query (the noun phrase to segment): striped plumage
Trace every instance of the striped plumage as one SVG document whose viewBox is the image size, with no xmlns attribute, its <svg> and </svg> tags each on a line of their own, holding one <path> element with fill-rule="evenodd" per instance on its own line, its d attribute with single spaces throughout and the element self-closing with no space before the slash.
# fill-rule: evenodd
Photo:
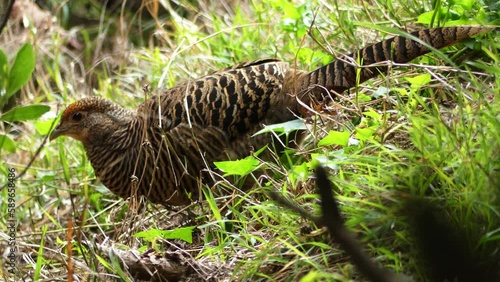
<svg viewBox="0 0 500 282">
<path fill-rule="evenodd" d="M 82 99 L 70 105 L 63 113 L 60 124 L 51 135 L 51 140 L 63 134 L 72 137 L 82 142 L 96 174 L 106 187 L 119 196 L 126 198 L 132 195 L 144 195 L 153 202 L 168 205 L 182 205 L 190 202 L 191 196 L 197 197 L 200 181 L 209 181 L 206 169 L 211 167 L 214 161 L 244 157 L 253 149 L 265 145 L 268 139 L 250 137 L 261 125 L 291 120 L 303 110 L 298 101 L 309 105 L 312 98 L 320 100 L 326 90 L 340 93 L 357 84 L 355 61 L 366 65 L 390 60 L 401 64 L 429 52 L 428 48 L 418 42 L 402 37 L 394 37 L 363 49 L 311 72 L 296 70 L 287 63 L 270 59 L 246 63 L 193 80 L 182 83 L 170 89 L 163 90 L 140 105 L 136 111 L 129 111 L 107 100 L 96 97 Z M 464 26 L 429 29 L 415 32 L 411 34 L 435 48 L 441 48 L 492 29 L 488 27 Z M 362 68 L 359 79 L 360 83 L 387 71 L 387 66 Z"/>
</svg>

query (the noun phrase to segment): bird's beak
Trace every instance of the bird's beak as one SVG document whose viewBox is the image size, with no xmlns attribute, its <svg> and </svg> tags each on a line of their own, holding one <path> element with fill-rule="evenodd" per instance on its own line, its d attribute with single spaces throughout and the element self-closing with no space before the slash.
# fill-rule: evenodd
<svg viewBox="0 0 500 282">
<path fill-rule="evenodd" d="M 52 132 L 49 137 L 49 141 L 51 141 L 55 139 L 60 136 L 65 134 L 67 130 L 61 127 L 61 122 Z"/>
</svg>

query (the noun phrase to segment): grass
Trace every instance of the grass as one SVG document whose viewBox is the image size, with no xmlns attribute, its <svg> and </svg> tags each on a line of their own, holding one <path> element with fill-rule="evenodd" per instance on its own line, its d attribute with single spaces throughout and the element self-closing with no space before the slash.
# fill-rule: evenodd
<svg viewBox="0 0 500 282">
<path fill-rule="evenodd" d="M 71 280 L 66 276 L 69 262 L 76 278 L 94 281 L 134 280 L 133 276 L 100 249 L 102 245 L 115 244 L 123 249 L 154 250 L 158 255 L 188 261 L 196 271 L 184 274 L 191 279 L 254 281 L 363 281 L 345 253 L 330 242 L 327 234 L 296 214 L 279 206 L 266 195 L 269 190 L 277 190 L 309 211 L 319 212 L 312 168 L 317 161 L 328 167 L 347 226 L 364 243 L 369 254 L 379 265 L 422 281 L 428 280 L 415 252 L 410 223 L 404 219 L 412 214 L 402 209 L 404 200 L 412 195 L 426 198 L 442 207 L 449 221 L 463 226 L 471 244 L 479 252 L 492 256 L 499 245 L 500 192 L 498 183 L 500 131 L 498 117 L 500 110 L 499 93 L 498 40 L 492 34 L 475 41 L 417 59 L 411 66 L 394 68 L 389 76 L 373 79 L 351 90 L 338 106 L 333 105 L 316 117 L 308 120 L 303 141 L 285 152 L 270 152 L 271 158 L 257 157 L 259 164 L 253 173 L 234 177 L 213 187 L 205 187 L 205 200 L 186 208 L 168 210 L 149 204 L 142 210 L 112 195 L 96 178 L 81 144 L 68 138 L 45 144 L 42 125 L 32 122 L 2 124 L 2 129 L 16 141 L 16 154 L 2 154 L 1 169 L 14 168 L 20 173 L 40 146 L 44 147 L 27 172 L 17 183 L 17 242 L 19 250 L 16 276 L 46 280 Z M 37 65 L 31 80 L 16 97 L 15 104 L 43 103 L 52 107 L 52 111 L 38 122 L 50 123 L 63 106 L 86 95 L 101 95 L 132 109 L 146 98 L 145 83 L 152 90 L 173 85 L 245 61 L 266 58 L 278 58 L 310 71 L 328 62 L 335 56 L 348 53 L 389 36 L 373 27 L 414 30 L 416 22 L 440 24 L 463 21 L 464 17 L 477 21 L 486 20 L 495 24 L 499 11 L 483 11 L 478 1 L 470 6 L 442 2 L 441 6 L 451 8 L 435 18 L 430 1 L 293 1 L 240 1 L 231 6 L 204 0 L 195 5 L 186 1 L 151 18 L 127 9 L 113 13 L 102 12 L 94 2 L 81 0 L 61 4 L 52 0 L 51 11 L 63 25 L 70 27 L 73 15 L 89 17 L 88 24 L 63 32 L 54 24 L 49 32 L 23 31 L 36 50 Z M 175 230 L 187 226 L 195 226 L 190 243 L 185 234 L 174 240 L 158 237 L 148 240 L 133 234 L 150 230 Z M 352 146 L 335 140 L 319 142 L 331 132 L 347 132 L 360 143 Z M 459 53 L 470 54 L 472 49 L 481 49 L 482 54 L 447 67 L 443 59 Z M 15 25 L 2 35 L 8 43 L 6 49 L 16 47 Z M 255 181 L 255 188 L 247 193 L 240 192 L 245 177 Z M 0 246 L 5 247 L 6 229 L 0 228 Z M 7 265 L 2 262 L 1 276 L 8 281 Z M 0 204 L 1 214 L 7 214 L 7 205 Z M 72 263 L 68 258 L 68 244 L 71 248 Z M 427 80 L 420 86 L 417 79 Z M 8 224 L 3 217 L 0 226 Z"/>
</svg>

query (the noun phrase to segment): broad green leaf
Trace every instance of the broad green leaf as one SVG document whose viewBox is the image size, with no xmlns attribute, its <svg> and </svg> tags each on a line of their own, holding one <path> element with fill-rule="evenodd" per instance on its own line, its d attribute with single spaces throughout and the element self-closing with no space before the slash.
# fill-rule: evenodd
<svg viewBox="0 0 500 282">
<path fill-rule="evenodd" d="M 320 140 L 318 144 L 318 146 L 334 145 L 338 145 L 343 146 L 343 147 L 348 146 L 348 141 L 350 136 L 350 132 L 346 131 L 342 131 L 342 132 L 330 130 L 327 136 Z"/>
<path fill-rule="evenodd" d="M 461 17 L 463 18 L 457 19 L 459 20 L 448 21 L 443 25 L 446 26 L 452 26 L 467 25 L 471 25 L 478 24 L 478 22 L 476 21 L 471 20 L 467 18 Z"/>
<path fill-rule="evenodd" d="M 232 175 L 236 175 L 243 176 L 248 174 L 254 170 L 260 163 L 259 161 L 252 156 L 249 156 L 243 159 L 234 161 L 230 161 L 214 162 L 215 166 L 222 171 L 225 172 L 225 176 Z"/>
<path fill-rule="evenodd" d="M 277 124 L 267 125 L 261 130 L 257 132 L 252 136 L 254 136 L 273 131 L 273 132 L 289 134 L 291 132 L 299 130 L 305 130 L 306 128 L 305 124 L 299 119 L 295 119 L 287 122 Z"/>
<path fill-rule="evenodd" d="M 483 25 L 488 23 L 489 21 L 488 17 L 489 17 L 488 13 L 482 8 L 480 8 L 476 14 L 475 19 L 474 17 L 475 23 L 478 23 L 483 24 Z M 497 6 L 500 6 L 500 3 L 498 3 Z"/>
<path fill-rule="evenodd" d="M 428 72 L 424 74 L 412 77 L 406 77 L 405 79 L 411 84 L 410 88 L 415 91 L 419 89 L 423 86 L 428 84 L 431 80 L 431 76 Z"/>
<path fill-rule="evenodd" d="M 305 162 L 300 165 L 298 165 L 294 166 L 292 170 L 294 174 L 296 174 L 300 176 L 300 178 L 304 179 L 308 178 L 309 174 L 309 171 L 307 167 L 307 162 L 306 164 Z"/>
<path fill-rule="evenodd" d="M 51 118 L 51 119 L 40 121 L 38 120 L 34 122 L 35 127 L 37 131 L 40 135 L 48 135 L 50 132 L 52 126 L 56 127 L 56 124 L 53 124 L 56 122 L 57 118 Z"/>
<path fill-rule="evenodd" d="M 330 159 L 330 157 L 323 154 L 311 154 L 311 161 L 307 164 L 309 169 L 314 169 L 319 165 L 330 168 L 333 170 L 338 171 L 340 166 Z M 343 155 L 344 153 L 343 149 L 337 151 L 336 158 L 340 158 L 339 157 L 344 159 Z"/>
<path fill-rule="evenodd" d="M 179 239 L 192 244 L 192 237 L 193 229 L 197 227 L 193 226 L 190 226 L 188 227 L 178 228 L 173 230 L 169 230 L 151 229 L 147 231 L 142 231 L 134 234 L 133 237 L 143 238 L 145 241 L 152 242 L 158 239 Z"/>
<path fill-rule="evenodd" d="M 357 100 L 360 102 L 368 102 L 372 100 L 373 99 L 369 96 L 362 93 L 359 93 L 357 96 Z"/>
<path fill-rule="evenodd" d="M 31 45 L 27 43 L 22 46 L 17 53 L 10 71 L 9 76 L 9 80 L 7 88 L 7 98 L 11 97 L 15 93 L 24 85 L 27 83 L 30 78 L 35 67 L 35 55 Z"/>
<path fill-rule="evenodd" d="M 320 276 L 317 270 L 312 270 L 305 275 L 300 278 L 299 282 L 308 282 L 321 281 L 323 277 Z"/>
<path fill-rule="evenodd" d="M 397 93 L 401 96 L 408 96 L 408 92 L 407 89 L 403 88 L 401 88 L 397 87 L 392 89 L 397 92 L 399 92 Z"/>
<path fill-rule="evenodd" d="M 22 106 L 16 107 L 10 110 L 0 117 L 0 120 L 13 122 L 14 121 L 23 121 L 36 119 L 38 118 L 50 110 L 50 107 L 45 105 L 30 105 L 26 106 Z"/>
<path fill-rule="evenodd" d="M 297 54 L 297 58 L 298 58 L 300 62 L 309 62 L 313 59 L 314 55 L 314 50 L 310 48 L 306 47 L 302 48 L 300 48 Z"/>
<path fill-rule="evenodd" d="M 14 153 L 16 150 L 16 145 L 15 143 L 11 138 L 6 135 L 2 134 L 0 134 L 0 145 L 1 151 L 6 150 L 7 152 Z"/>
<path fill-rule="evenodd" d="M 419 16 L 418 17 L 416 23 L 427 25 L 430 25 L 434 19 L 440 19 L 444 18 L 447 13 L 447 8 L 443 7 L 442 7 L 438 10 L 440 11 L 433 10 L 423 13 Z"/>
<path fill-rule="evenodd" d="M 308 163 L 305 162 L 300 165 L 293 166 L 292 170 L 290 171 L 289 171 L 288 175 L 289 179 L 294 187 L 294 189 L 297 182 L 297 180 L 303 180 L 308 178 L 309 176 L 309 174 Z"/>
<path fill-rule="evenodd" d="M 364 141 L 373 139 L 373 136 L 376 131 L 377 130 L 373 127 L 363 128 L 358 128 L 360 127 L 356 128 L 356 132 L 355 137 L 362 141 Z"/>
<path fill-rule="evenodd" d="M 151 230 L 136 232 L 133 236 L 138 238 L 142 238 L 146 241 L 151 242 L 161 238 L 161 231 L 163 230 L 153 229 L 149 229 Z"/>
<path fill-rule="evenodd" d="M 453 0 L 452 2 L 453 4 L 461 6 L 464 9 L 468 11 L 470 11 L 471 10 L 473 6 L 476 1 L 477 0 Z"/>
<path fill-rule="evenodd" d="M 300 18 L 301 15 L 300 14 L 297 8 L 292 2 L 284 1 L 282 1 L 281 4 L 282 4 L 282 8 L 284 12 L 284 18 L 288 18 L 296 20 Z"/>
<path fill-rule="evenodd" d="M 89 201 L 92 205 L 92 207 L 96 208 L 97 211 L 101 211 L 102 209 L 102 205 L 100 199 L 101 199 L 103 194 L 99 193 L 93 193 L 89 195 Z"/>
<path fill-rule="evenodd" d="M 363 112 L 363 116 L 364 115 L 368 117 L 370 117 L 377 121 L 381 121 L 382 117 L 379 113 L 375 112 L 373 109 L 369 109 L 369 111 L 365 112 Z"/>
</svg>

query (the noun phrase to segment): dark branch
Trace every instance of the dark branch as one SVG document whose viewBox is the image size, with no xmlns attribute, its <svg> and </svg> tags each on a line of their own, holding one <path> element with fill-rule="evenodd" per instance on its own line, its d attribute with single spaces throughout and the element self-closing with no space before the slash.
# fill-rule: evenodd
<svg viewBox="0 0 500 282">
<path fill-rule="evenodd" d="M 2 3 L 3 9 L 3 11 L 0 11 L 0 36 L 7 22 L 13 7 L 15 0 L 3 0 L 3 5 Z"/>
<path fill-rule="evenodd" d="M 271 193 L 271 197 L 281 205 L 297 213 L 303 217 L 312 221 L 317 225 L 327 227 L 333 240 L 340 245 L 342 249 L 346 251 L 351 257 L 352 261 L 363 275 L 371 281 L 379 282 L 408 281 L 412 281 L 407 277 L 399 276 L 385 269 L 381 268 L 370 259 L 363 250 L 361 243 L 345 228 L 340 212 L 340 210 L 332 192 L 332 184 L 328 179 L 325 170 L 319 166 L 316 171 L 318 191 L 321 197 L 322 217 L 320 218 L 314 216 L 295 204 L 276 193 Z"/>
</svg>

